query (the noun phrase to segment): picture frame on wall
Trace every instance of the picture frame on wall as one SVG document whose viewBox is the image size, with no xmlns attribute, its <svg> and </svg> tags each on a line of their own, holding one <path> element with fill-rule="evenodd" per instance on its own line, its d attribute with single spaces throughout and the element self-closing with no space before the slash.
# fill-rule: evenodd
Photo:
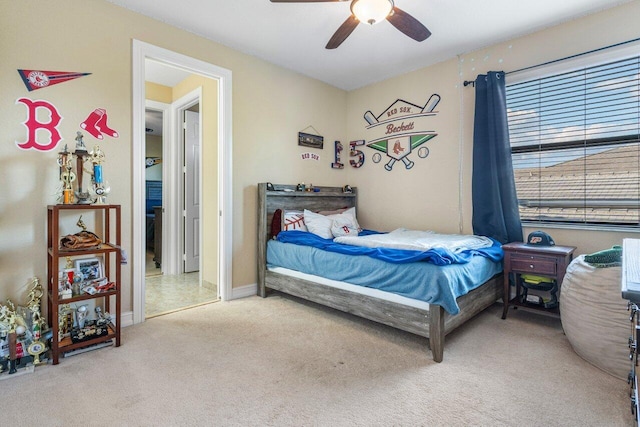
<svg viewBox="0 0 640 427">
<path fill-rule="evenodd" d="M 83 281 L 88 281 L 103 278 L 104 276 L 104 268 L 102 260 L 100 257 L 93 257 L 91 258 L 84 258 L 75 260 L 75 268 L 78 274 L 81 275 Z"/>
<path fill-rule="evenodd" d="M 298 132 L 298 145 L 312 148 L 323 149 L 323 137 L 318 135 L 311 134 L 302 132 Z"/>
</svg>

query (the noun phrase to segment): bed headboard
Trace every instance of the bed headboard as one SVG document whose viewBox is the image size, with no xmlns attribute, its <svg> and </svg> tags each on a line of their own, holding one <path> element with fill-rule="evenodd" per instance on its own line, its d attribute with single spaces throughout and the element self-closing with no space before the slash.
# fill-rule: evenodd
<svg viewBox="0 0 640 427">
<path fill-rule="evenodd" d="M 277 209 L 290 210 L 302 210 L 307 209 L 315 212 L 329 210 L 334 210 L 349 207 L 357 207 L 357 188 L 352 188 L 352 193 L 345 193 L 341 187 L 315 187 L 319 192 L 296 191 L 296 185 L 273 185 L 274 190 L 267 190 L 267 183 L 258 183 L 258 192 L 258 287 L 264 283 L 264 277 L 266 266 L 266 245 L 271 236 L 271 223 L 274 213 Z"/>
</svg>

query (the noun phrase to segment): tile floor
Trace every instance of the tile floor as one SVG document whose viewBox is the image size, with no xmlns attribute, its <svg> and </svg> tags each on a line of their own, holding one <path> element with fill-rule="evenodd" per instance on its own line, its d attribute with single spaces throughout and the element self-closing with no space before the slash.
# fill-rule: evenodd
<svg viewBox="0 0 640 427">
<path fill-rule="evenodd" d="M 178 275 L 162 275 L 160 269 L 155 269 L 155 264 L 152 260 L 153 256 L 151 252 L 147 252 L 145 292 L 145 318 L 149 318 L 200 305 L 214 302 L 218 300 L 217 286 L 211 284 L 205 283 L 199 286 L 198 283 L 199 273 L 197 272 Z"/>
</svg>

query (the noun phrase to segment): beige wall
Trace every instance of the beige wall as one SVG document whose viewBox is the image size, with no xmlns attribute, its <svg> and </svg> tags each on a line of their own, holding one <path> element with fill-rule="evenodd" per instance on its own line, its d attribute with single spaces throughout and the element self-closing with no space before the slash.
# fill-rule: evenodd
<svg viewBox="0 0 640 427">
<path fill-rule="evenodd" d="M 112 185 L 109 202 L 123 205 L 123 245 L 131 255 L 132 220 L 131 215 L 131 165 L 132 151 L 131 46 L 133 38 L 229 69 L 233 74 L 233 287 L 255 284 L 256 183 L 264 181 L 281 182 L 314 181 L 326 184 L 341 184 L 341 179 L 324 178 L 333 152 L 327 149 L 320 151 L 323 161 L 310 163 L 299 160 L 301 152 L 308 151 L 297 146 L 297 132 L 312 124 L 329 142 L 346 135 L 346 92 L 237 52 L 218 44 L 99 0 L 78 1 L 64 0 L 57 2 L 55 8 L 43 8 L 37 0 L 22 2 L 19 8 L 9 2 L 0 2 L 0 94 L 0 121 L 5 143 L 0 146 L 0 233 L 0 302 L 9 297 L 22 300 L 29 277 L 37 276 L 46 281 L 46 205 L 54 203 L 58 183 L 56 155 L 66 142 L 72 145 L 79 125 L 94 108 L 105 108 L 109 115 L 109 124 L 121 133 L 118 139 L 107 138 L 99 143 L 108 157 L 103 172 Z M 20 97 L 46 100 L 54 104 L 64 117 L 59 129 L 65 139 L 53 152 L 21 151 L 13 142 L 25 140 L 25 107 L 14 103 Z M 16 72 L 17 68 L 91 72 L 89 76 L 29 93 Z M 132 264 L 145 261 L 130 258 L 128 265 L 123 266 L 123 311 L 132 310 Z M 37 30 L 37 43 L 24 36 L 26 29 Z M 85 137 L 85 141 L 90 149 L 97 140 Z"/>
<path fill-rule="evenodd" d="M 426 144 L 430 149 L 430 154 L 425 160 L 411 155 L 416 164 L 409 172 L 397 164 L 390 173 L 370 162 L 358 170 L 348 170 L 348 181 L 360 187 L 361 193 L 359 217 L 366 226 L 382 229 L 390 229 L 400 225 L 450 232 L 459 232 L 458 214 L 462 217 L 462 232 L 472 233 L 471 181 L 473 136 L 474 90 L 471 86 L 463 87 L 463 80 L 474 80 L 478 74 L 490 71 L 511 71 L 640 37 L 636 19 L 640 14 L 640 1 L 635 1 L 628 4 L 474 52 L 469 53 L 439 64 L 351 92 L 348 98 L 348 134 L 350 140 L 360 139 L 365 130 L 364 114 L 368 109 L 378 115 L 398 97 L 421 105 L 431 93 L 438 93 L 443 97 L 437 109 L 440 113 L 433 121 L 434 130 L 440 135 Z M 567 229 L 547 229 L 557 243 L 577 246 L 576 254 L 589 253 L 619 244 L 624 237 L 637 237 L 637 233 Z M 372 149 L 365 149 L 369 161 L 373 153 Z M 525 236 L 533 229 L 525 228 Z"/>
<path fill-rule="evenodd" d="M 435 131 L 439 135 L 423 145 L 429 149 L 429 155 L 423 159 L 414 151 L 407 157 L 416 164 L 408 171 L 401 162 L 397 162 L 391 171 L 384 170 L 384 165 L 389 160 L 384 153 L 380 162 L 376 164 L 372 162 L 375 151 L 367 147 L 362 149 L 366 156 L 365 164 L 358 170 L 348 165 L 348 152 L 344 161 L 349 183 L 358 186 L 360 195 L 358 217 L 364 227 L 382 230 L 390 230 L 400 226 L 410 228 L 435 230 L 454 233 L 459 232 L 459 158 L 468 154 L 460 152 L 459 132 L 460 120 L 459 95 L 456 86 L 457 66 L 455 61 L 448 61 L 407 75 L 354 91 L 349 94 L 348 121 L 350 141 L 371 137 L 382 137 L 385 132 L 384 126 L 374 133 L 365 129 L 367 123 L 363 117 L 366 111 L 371 111 L 377 117 L 399 98 L 413 104 L 423 106 L 434 93 L 442 98 L 436 108 L 438 115 L 421 121 L 409 119 L 404 122 L 424 123 L 421 129 Z"/>
<path fill-rule="evenodd" d="M 173 95 L 173 89 L 170 87 L 151 82 L 145 82 L 145 89 L 146 99 L 164 103 L 169 104 L 174 100 Z"/>
<path fill-rule="evenodd" d="M 474 89 L 462 87 L 461 82 L 487 70 L 501 69 L 508 71 L 638 37 L 636 17 L 640 15 L 640 2 L 635 2 L 498 45 L 348 93 L 240 53 L 223 46 L 99 0 L 58 0 L 55 8 L 41 7 L 41 1 L 25 0 L 17 7 L 9 1 L 0 2 L 0 124 L 4 140 L 0 151 L 0 302 L 8 297 L 21 300 L 29 277 L 46 277 L 46 204 L 55 203 L 57 180 L 56 154 L 66 142 L 72 146 L 79 123 L 95 108 L 106 108 L 110 125 L 121 133 L 118 139 L 107 138 L 100 144 L 107 156 L 104 172 L 112 187 L 109 202 L 123 204 L 123 246 L 131 252 L 132 219 L 131 214 L 131 138 L 131 39 L 137 39 L 226 68 L 233 72 L 233 287 L 255 284 L 256 228 L 256 182 L 270 181 L 274 183 L 312 183 L 320 185 L 357 185 L 362 192 L 358 214 L 364 226 L 385 229 L 401 226 L 435 229 L 448 232 L 471 231 L 471 188 L 470 184 Z M 363 114 L 368 110 L 378 114 L 399 97 L 415 104 L 424 103 L 433 92 L 443 97 L 432 125 L 438 136 L 426 144 L 431 152 L 425 160 L 412 155 L 415 167 L 407 171 L 399 163 L 389 172 L 371 161 L 372 149 L 364 148 L 368 160 L 361 169 L 330 170 L 334 139 L 347 143 L 365 135 Z M 14 103 L 19 96 L 51 101 L 64 116 L 60 129 L 65 139 L 53 152 L 20 151 L 13 142 L 25 139 L 25 107 Z M 93 75 L 29 93 L 16 73 L 17 68 L 89 72 Z M 557 242 L 576 245 L 579 252 L 588 252 L 617 244 L 626 233 L 551 230 Z M 297 133 L 311 126 L 324 136 L 325 149 L 315 150 L 297 146 Z M 145 260 L 132 259 L 123 269 L 123 311 L 132 310 L 131 265 Z M 320 161 L 300 160 L 303 152 L 320 154 Z M 91 149 L 97 140 L 84 138 Z"/>
</svg>

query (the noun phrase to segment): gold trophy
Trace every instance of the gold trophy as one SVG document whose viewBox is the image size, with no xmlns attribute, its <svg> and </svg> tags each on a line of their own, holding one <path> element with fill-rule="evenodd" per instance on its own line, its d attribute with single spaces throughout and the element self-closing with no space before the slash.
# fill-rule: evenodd
<svg viewBox="0 0 640 427">
<path fill-rule="evenodd" d="M 65 144 L 64 151 L 58 153 L 58 157 L 57 162 L 60 168 L 60 179 L 62 182 L 62 200 L 64 204 L 72 204 L 74 201 L 73 186 L 73 182 L 76 178 L 76 174 L 72 171 L 73 167 L 72 161 L 73 159 L 73 154 L 69 152 Z"/>
<path fill-rule="evenodd" d="M 33 358 L 33 365 L 35 366 L 46 363 L 46 362 L 40 360 L 40 354 L 44 353 L 47 349 L 44 343 L 39 340 L 35 340 L 28 346 L 27 351 Z"/>
<path fill-rule="evenodd" d="M 42 331 L 47 328 L 46 322 L 41 315 L 41 300 L 44 293 L 43 289 L 37 277 L 32 278 L 32 287 L 28 295 L 27 307 L 32 313 L 32 332 L 33 340 L 27 348 L 27 352 L 33 357 L 33 365 L 36 366 L 47 362 L 40 361 L 40 355 L 46 352 L 47 348 L 45 343 L 41 341 Z"/>
</svg>

